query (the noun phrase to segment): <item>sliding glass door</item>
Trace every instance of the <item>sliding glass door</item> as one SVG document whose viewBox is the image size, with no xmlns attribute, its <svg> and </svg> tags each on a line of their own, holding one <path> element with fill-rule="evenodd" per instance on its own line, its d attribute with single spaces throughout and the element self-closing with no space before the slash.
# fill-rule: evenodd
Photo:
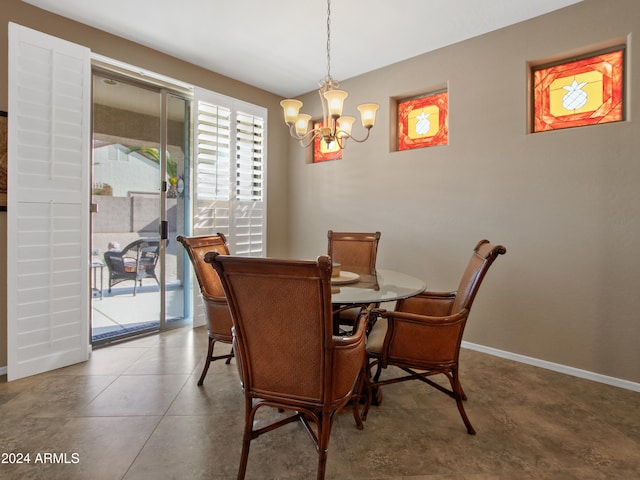
<svg viewBox="0 0 640 480">
<path fill-rule="evenodd" d="M 95 346 L 127 337 L 183 325 L 185 317 L 185 293 L 181 283 L 183 264 L 181 250 L 179 259 L 175 238 L 185 231 L 186 206 L 185 199 L 185 176 L 188 171 L 190 135 L 189 131 L 190 103 L 188 99 L 166 89 L 96 70 L 93 75 L 92 216 L 92 341 Z"/>
</svg>

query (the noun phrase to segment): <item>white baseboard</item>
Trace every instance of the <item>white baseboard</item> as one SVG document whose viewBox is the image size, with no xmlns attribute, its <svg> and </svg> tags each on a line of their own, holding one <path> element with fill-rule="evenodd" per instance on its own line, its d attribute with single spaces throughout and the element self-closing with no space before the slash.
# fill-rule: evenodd
<svg viewBox="0 0 640 480">
<path fill-rule="evenodd" d="M 0 375 L 4 375 L 7 374 L 7 368 L 5 365 L 4 367 L 0 367 Z"/>
<path fill-rule="evenodd" d="M 463 341 L 462 347 L 499 357 L 565 374 L 633 391 L 640 392 L 640 383 L 633 382 L 592 372 L 534 358 L 497 349 Z"/>
</svg>

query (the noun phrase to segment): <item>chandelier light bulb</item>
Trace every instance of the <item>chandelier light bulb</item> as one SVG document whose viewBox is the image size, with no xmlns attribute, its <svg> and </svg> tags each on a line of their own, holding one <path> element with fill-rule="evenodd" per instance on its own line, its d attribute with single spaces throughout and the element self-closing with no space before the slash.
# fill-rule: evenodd
<svg viewBox="0 0 640 480">
<path fill-rule="evenodd" d="M 280 102 L 280 104 L 284 110 L 285 122 L 290 125 L 295 124 L 299 114 L 299 111 L 303 104 L 301 101 L 294 99 L 285 99 Z"/>
<path fill-rule="evenodd" d="M 362 104 L 357 107 L 361 114 L 361 120 L 363 127 L 368 129 L 372 128 L 375 122 L 376 113 L 380 105 L 372 103 L 368 104 Z"/>
<path fill-rule="evenodd" d="M 327 102 L 329 116 L 333 118 L 341 117 L 345 98 L 349 95 L 346 91 L 334 89 L 335 90 L 329 90 L 324 93 L 324 96 Z"/>
<path fill-rule="evenodd" d="M 299 114 L 295 123 L 295 128 L 297 136 L 303 136 L 307 133 L 309 121 L 311 120 L 311 115 L 307 114 Z"/>
<path fill-rule="evenodd" d="M 341 116 L 338 120 L 338 136 L 346 137 L 351 135 L 352 127 L 355 121 L 355 117 L 347 116 Z"/>
</svg>

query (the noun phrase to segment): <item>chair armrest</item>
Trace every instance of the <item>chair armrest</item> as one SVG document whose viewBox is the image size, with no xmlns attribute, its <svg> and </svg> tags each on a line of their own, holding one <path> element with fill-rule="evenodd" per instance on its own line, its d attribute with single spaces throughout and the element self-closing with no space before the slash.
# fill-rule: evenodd
<svg viewBox="0 0 640 480">
<path fill-rule="evenodd" d="M 457 291 L 443 292 L 424 291 L 415 296 L 417 297 L 423 297 L 437 299 L 454 299 L 457 295 Z"/>
<path fill-rule="evenodd" d="M 433 316 L 437 317 L 450 315 L 453 305 L 455 301 L 457 292 L 423 292 L 415 296 L 399 301 L 396 308 L 396 311 L 411 313 L 428 316 Z"/>
<path fill-rule="evenodd" d="M 341 337 L 337 336 L 333 336 L 333 355 L 332 386 L 331 401 L 337 401 L 341 400 L 346 401 L 346 398 L 351 396 L 357 381 L 365 366 L 366 356 L 365 348 L 366 338 L 366 332 L 369 315 L 373 307 L 371 306 L 362 312 L 355 327 L 352 335 Z"/>
<path fill-rule="evenodd" d="M 409 323 L 431 325 L 441 326 L 447 324 L 456 323 L 466 318 L 469 313 L 469 309 L 463 309 L 455 314 L 442 316 L 426 315 L 417 314 L 409 312 L 391 311 L 382 310 L 377 312 L 379 317 L 389 319 L 389 323 Z"/>
<path fill-rule="evenodd" d="M 226 296 L 209 295 L 201 291 L 201 295 L 204 301 L 208 301 L 215 302 L 227 305 L 228 303 Z"/>
<path fill-rule="evenodd" d="M 105 251 L 103 257 L 106 265 L 110 269 L 114 268 L 122 270 L 124 263 L 121 254 L 121 252 L 117 251 Z"/>
<path fill-rule="evenodd" d="M 371 305 L 365 309 L 363 309 L 354 326 L 352 334 L 347 336 L 333 336 L 333 343 L 336 348 L 343 348 L 352 345 L 357 344 L 364 339 L 366 333 L 367 325 L 374 309 L 372 305 Z M 354 307 L 348 307 L 345 309 L 352 308 Z"/>
<path fill-rule="evenodd" d="M 384 367 L 390 362 L 397 364 L 410 364 L 414 366 L 422 365 L 426 369 L 435 363 L 446 364 L 457 361 L 456 360 L 469 309 L 463 309 L 455 314 L 444 316 L 428 316 L 411 313 L 394 311 L 383 311 L 377 312 L 380 318 L 369 337 L 371 343 L 368 347 L 369 352 L 379 356 Z"/>
</svg>

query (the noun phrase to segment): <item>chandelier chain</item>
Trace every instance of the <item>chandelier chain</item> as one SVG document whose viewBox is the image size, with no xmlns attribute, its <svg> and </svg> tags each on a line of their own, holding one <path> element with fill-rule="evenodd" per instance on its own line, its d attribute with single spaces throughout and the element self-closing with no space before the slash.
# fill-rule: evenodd
<svg viewBox="0 0 640 480">
<path fill-rule="evenodd" d="M 331 80 L 330 49 L 331 31 L 330 27 L 331 5 L 331 1 L 327 0 L 327 46 L 326 44 L 327 50 L 327 80 Z"/>
</svg>

